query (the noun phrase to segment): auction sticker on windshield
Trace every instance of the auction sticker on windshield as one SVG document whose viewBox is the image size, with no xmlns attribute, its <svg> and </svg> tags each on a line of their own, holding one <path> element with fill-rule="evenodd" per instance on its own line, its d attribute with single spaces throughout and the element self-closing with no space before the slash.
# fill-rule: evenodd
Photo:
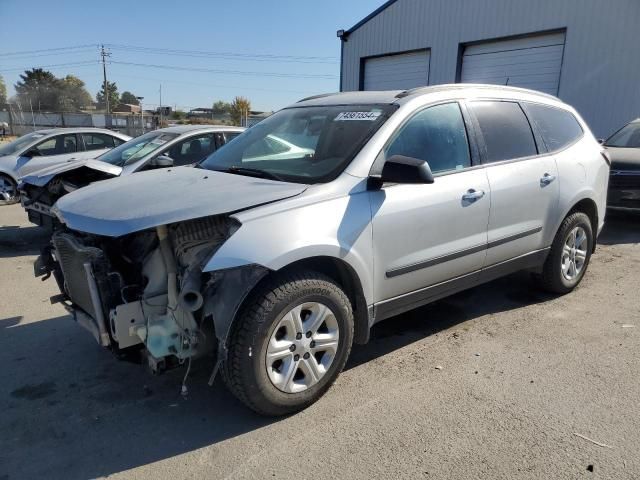
<svg viewBox="0 0 640 480">
<path fill-rule="evenodd" d="M 356 120 L 363 121 L 361 120 L 370 121 L 374 121 L 381 115 L 381 111 L 371 111 L 367 112 L 342 112 L 338 114 L 334 121 L 349 121 Z"/>
</svg>

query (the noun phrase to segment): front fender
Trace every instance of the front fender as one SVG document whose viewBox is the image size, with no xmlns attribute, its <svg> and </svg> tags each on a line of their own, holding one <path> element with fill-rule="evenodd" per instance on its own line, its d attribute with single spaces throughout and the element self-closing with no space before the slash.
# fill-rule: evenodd
<svg viewBox="0 0 640 480">
<path fill-rule="evenodd" d="M 308 205 L 304 205 L 261 216 L 257 215 L 235 216 L 243 224 L 222 246 L 213 256 L 203 268 L 204 273 L 248 265 L 259 265 L 271 270 L 277 271 L 297 261 L 320 256 L 338 258 L 350 265 L 359 277 L 367 304 L 373 304 L 373 295 L 371 278 L 373 277 L 371 215 L 368 192 L 358 192 Z"/>
</svg>

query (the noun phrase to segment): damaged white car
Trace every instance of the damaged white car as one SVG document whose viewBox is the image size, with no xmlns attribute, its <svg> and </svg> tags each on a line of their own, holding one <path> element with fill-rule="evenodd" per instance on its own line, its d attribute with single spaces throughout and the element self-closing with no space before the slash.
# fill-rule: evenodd
<svg viewBox="0 0 640 480">
<path fill-rule="evenodd" d="M 519 269 L 534 270 L 547 290 L 569 293 L 583 278 L 604 220 L 609 161 L 577 112 L 550 95 L 508 87 L 459 85 L 390 92 L 357 92 L 311 97 L 272 115 L 221 148 L 195 168 L 159 169 L 93 184 L 64 196 L 51 209 L 63 225 L 34 265 L 36 276 L 54 274 L 62 293 L 56 297 L 101 344 L 117 353 L 142 352 L 155 372 L 213 354 L 211 381 L 220 370 L 227 385 L 242 402 L 261 414 L 280 415 L 306 408 L 326 391 L 345 365 L 353 342 L 366 343 L 373 323 Z"/>
</svg>

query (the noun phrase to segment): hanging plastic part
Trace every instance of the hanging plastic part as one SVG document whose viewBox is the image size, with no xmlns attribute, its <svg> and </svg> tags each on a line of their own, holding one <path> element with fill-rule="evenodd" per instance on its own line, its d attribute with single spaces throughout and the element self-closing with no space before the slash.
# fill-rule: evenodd
<svg viewBox="0 0 640 480">
<path fill-rule="evenodd" d="M 220 341 L 218 347 L 218 353 L 214 367 L 209 379 L 208 384 L 210 387 L 214 385 L 213 384 L 217 375 L 219 369 L 223 360 L 226 356 L 226 352 L 227 350 L 224 341 Z"/>
</svg>

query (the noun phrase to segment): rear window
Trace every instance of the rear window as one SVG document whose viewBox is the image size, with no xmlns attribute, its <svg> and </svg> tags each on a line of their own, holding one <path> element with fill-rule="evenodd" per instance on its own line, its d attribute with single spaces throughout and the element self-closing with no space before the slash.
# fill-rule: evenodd
<svg viewBox="0 0 640 480">
<path fill-rule="evenodd" d="M 583 130 L 575 117 L 570 112 L 553 107 L 538 104 L 526 103 L 525 106 L 530 119 L 535 123 L 545 144 L 550 152 L 562 149 L 569 145 L 582 136 Z"/>
<path fill-rule="evenodd" d="M 475 101 L 470 103 L 471 108 L 477 119 L 484 140 L 485 148 L 484 162 L 488 163 L 537 155 L 537 150 L 535 140 L 529 123 L 520 105 L 514 102 L 494 101 Z"/>
</svg>

